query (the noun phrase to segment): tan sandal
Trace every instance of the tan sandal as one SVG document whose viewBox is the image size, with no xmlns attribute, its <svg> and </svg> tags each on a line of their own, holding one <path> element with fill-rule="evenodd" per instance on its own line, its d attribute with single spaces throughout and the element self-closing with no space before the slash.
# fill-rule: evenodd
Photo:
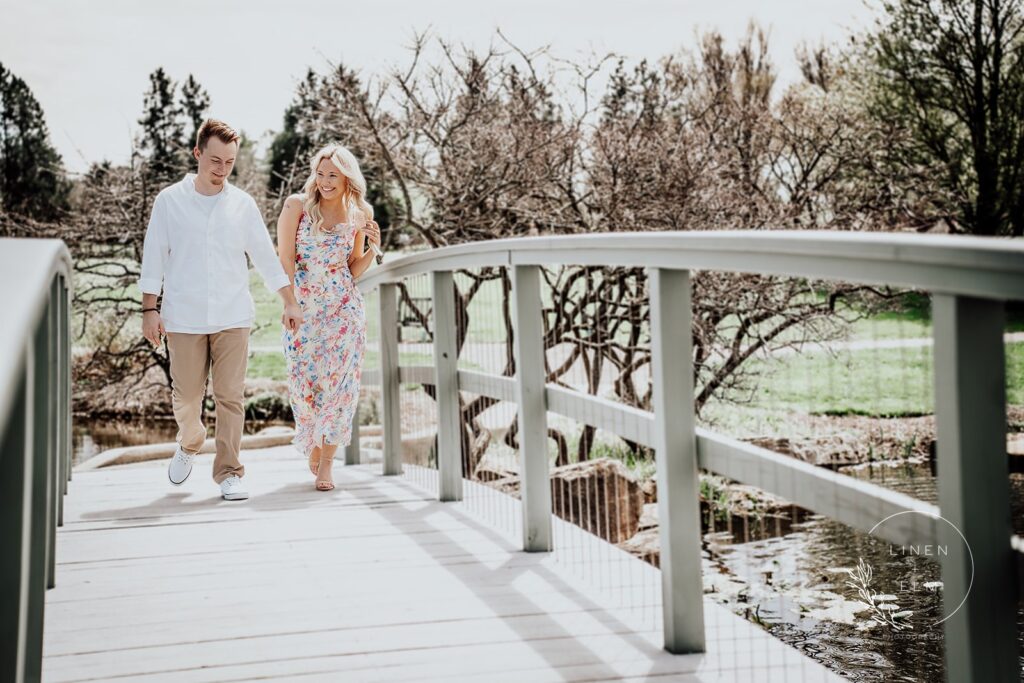
<svg viewBox="0 0 1024 683">
<path fill-rule="evenodd" d="M 317 491 L 329 491 L 335 488 L 333 481 L 315 481 L 315 487 Z M 329 462 L 333 464 L 334 457 L 333 455 L 325 459 Z M 321 453 L 320 462 L 323 463 L 325 457 L 322 451 Z M 318 465 L 317 475 L 319 478 L 319 463 Z"/>
</svg>

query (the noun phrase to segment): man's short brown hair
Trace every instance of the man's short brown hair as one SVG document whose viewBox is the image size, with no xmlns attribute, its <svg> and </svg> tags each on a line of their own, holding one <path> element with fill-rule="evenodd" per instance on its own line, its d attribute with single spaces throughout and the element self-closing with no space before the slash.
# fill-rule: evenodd
<svg viewBox="0 0 1024 683">
<path fill-rule="evenodd" d="M 211 137 L 216 137 L 224 143 L 229 144 L 233 142 L 240 143 L 240 135 L 231 127 L 222 121 L 214 119 L 206 119 L 199 128 L 197 134 L 196 145 L 201 152 L 205 149 L 207 142 Z"/>
</svg>

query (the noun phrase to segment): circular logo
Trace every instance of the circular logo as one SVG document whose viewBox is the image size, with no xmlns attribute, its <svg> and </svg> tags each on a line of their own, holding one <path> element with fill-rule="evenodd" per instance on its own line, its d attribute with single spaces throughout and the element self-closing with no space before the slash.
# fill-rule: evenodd
<svg viewBox="0 0 1024 683">
<path fill-rule="evenodd" d="M 857 625 L 862 628 L 886 627 L 894 631 L 929 630 L 953 616 L 963 605 L 973 584 L 974 576 L 973 554 L 962 532 L 942 516 L 911 510 L 895 513 L 878 522 L 868 533 L 875 538 L 902 535 L 884 533 L 887 528 L 906 527 L 906 515 L 921 515 L 935 521 L 936 530 L 947 526 L 953 533 L 938 533 L 936 542 L 898 545 L 887 541 L 867 558 L 861 556 L 856 567 L 845 570 L 848 575 L 846 583 L 862 606 L 858 616 L 865 618 Z M 941 578 L 940 566 L 951 558 L 965 560 L 970 571 L 966 589 L 955 595 L 947 590 Z M 951 606 L 944 617 L 942 607 L 944 603 Z"/>
</svg>

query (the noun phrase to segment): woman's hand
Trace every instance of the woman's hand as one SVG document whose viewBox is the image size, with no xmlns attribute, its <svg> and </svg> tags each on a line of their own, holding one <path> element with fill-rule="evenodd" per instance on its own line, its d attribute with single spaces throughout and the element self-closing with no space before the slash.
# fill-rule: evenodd
<svg viewBox="0 0 1024 683">
<path fill-rule="evenodd" d="M 381 244 L 381 235 L 379 226 L 377 222 L 371 219 L 366 221 L 363 231 L 370 243 L 376 244 L 379 248 Z"/>
<path fill-rule="evenodd" d="M 304 319 L 301 308 L 297 303 L 286 303 L 281 319 L 282 325 L 293 333 L 297 333 Z"/>
</svg>

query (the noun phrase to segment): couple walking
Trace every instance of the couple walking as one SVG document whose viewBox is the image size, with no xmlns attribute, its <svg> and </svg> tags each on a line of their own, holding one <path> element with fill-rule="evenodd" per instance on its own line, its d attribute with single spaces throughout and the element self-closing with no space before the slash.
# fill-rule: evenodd
<svg viewBox="0 0 1024 683">
<path fill-rule="evenodd" d="M 363 298 L 353 282 L 369 267 L 380 244 L 380 231 L 366 198 L 366 185 L 355 157 L 339 144 L 328 145 L 314 155 L 304 193 L 288 197 L 279 218 L 277 255 L 255 200 L 227 182 L 238 153 L 239 135 L 222 121 L 206 120 L 199 129 L 193 153 L 198 165 L 197 172 L 164 189 L 156 198 L 145 238 L 139 286 L 142 292 L 143 336 L 157 347 L 165 334 L 169 353 L 173 409 L 178 428 L 178 446 L 167 471 L 172 484 L 181 485 L 191 473 L 193 459 L 207 437 L 200 412 L 209 376 L 216 405 L 214 477 L 225 500 L 248 499 L 239 454 L 244 418 L 243 391 L 254 306 L 249 289 L 248 255 L 267 287 L 283 299 L 283 339 L 296 432 L 294 443 L 306 456 L 318 490 L 334 489 L 331 467 L 336 449 L 349 443 L 358 396 L 365 337 Z M 162 289 L 162 306 L 156 305 Z"/>
</svg>

